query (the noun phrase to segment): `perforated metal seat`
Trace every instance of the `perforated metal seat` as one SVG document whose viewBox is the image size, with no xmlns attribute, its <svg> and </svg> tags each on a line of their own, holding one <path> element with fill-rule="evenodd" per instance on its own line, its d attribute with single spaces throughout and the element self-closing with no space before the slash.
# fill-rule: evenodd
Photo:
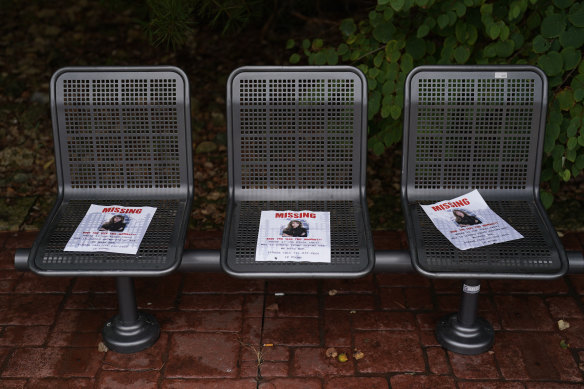
<svg viewBox="0 0 584 389">
<path fill-rule="evenodd" d="M 440 67 L 429 66 L 413 69 L 406 82 L 402 185 L 402 198 L 412 259 L 417 269 L 427 275 L 437 277 L 476 278 L 553 278 L 563 275 L 567 269 L 567 259 L 562 246 L 539 200 L 539 184 L 547 102 L 547 78 L 538 68 L 526 66 L 508 66 Z M 457 197 L 474 189 L 478 190 L 491 208 L 526 238 L 463 251 L 458 250 L 437 230 L 418 204 L 426 204 Z"/>
<path fill-rule="evenodd" d="M 52 111 L 59 190 L 56 204 L 33 246 L 29 259 L 30 268 L 37 273 L 52 275 L 161 275 L 176 269 L 179 265 L 190 214 L 193 189 L 191 162 L 190 120 L 188 82 L 183 72 L 176 68 L 164 67 L 106 68 L 68 68 L 58 71 L 51 80 Z M 157 210 L 136 255 L 125 254 L 64 252 L 63 249 L 91 204 L 137 206 L 155 206 Z"/>
<path fill-rule="evenodd" d="M 419 272 L 432 277 L 463 279 L 462 296 L 459 312 L 443 317 L 436 326 L 436 339 L 447 350 L 464 354 L 479 354 L 491 349 L 495 336 L 493 327 L 484 319 L 476 315 L 481 278 L 546 279 L 556 278 L 566 273 L 568 266 L 566 255 L 539 199 L 539 184 L 547 102 L 547 78 L 538 68 L 528 66 L 426 66 L 414 69 L 406 79 L 402 179 L 402 198 L 412 263 Z M 455 198 L 474 189 L 478 190 L 491 209 L 518 231 L 525 238 L 462 251 L 454 247 L 437 229 L 419 205 Z"/>
<path fill-rule="evenodd" d="M 221 265 L 227 273 L 241 277 L 357 277 L 368 273 L 374 266 L 374 257 L 365 194 L 366 138 L 367 123 L 366 80 L 360 71 L 351 67 L 245 67 L 236 70 L 230 76 L 227 87 L 229 160 L 229 200 L 221 256 Z M 257 262 L 255 256 L 261 211 L 265 210 L 330 211 L 331 233 L 331 263 L 285 262 Z"/>
<path fill-rule="evenodd" d="M 134 353 L 152 346 L 160 336 L 160 326 L 151 314 L 137 310 L 132 276 L 156 276 L 170 273 L 180 265 L 191 207 L 193 191 L 189 96 L 188 79 L 180 69 L 172 67 L 102 67 L 98 68 L 64 68 L 55 73 L 51 81 L 51 104 L 58 184 L 58 199 L 29 253 L 28 268 L 40 275 L 104 276 L 109 275 L 116 276 L 119 306 L 119 313 L 105 324 L 102 331 L 103 342 L 111 350 L 122 353 Z M 137 207 L 144 206 L 157 207 L 136 255 L 99 252 L 86 252 L 62 251 L 86 214 L 91 204 L 107 206 L 116 205 Z"/>
</svg>

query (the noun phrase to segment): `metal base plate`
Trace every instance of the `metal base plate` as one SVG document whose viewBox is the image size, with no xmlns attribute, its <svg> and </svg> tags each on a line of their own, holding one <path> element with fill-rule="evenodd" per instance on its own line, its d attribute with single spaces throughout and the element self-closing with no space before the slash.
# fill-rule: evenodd
<svg viewBox="0 0 584 389">
<path fill-rule="evenodd" d="M 135 353 L 146 349 L 153 345 L 158 339 L 160 335 L 160 327 L 155 317 L 142 311 L 138 311 L 138 319 L 133 323 L 125 323 L 121 321 L 118 314 L 107 322 L 102 331 L 103 341 L 106 346 L 111 350 L 119 353 L 128 354 Z"/>
<path fill-rule="evenodd" d="M 438 323 L 436 330 L 436 337 L 439 343 L 446 349 L 453 352 L 466 355 L 475 355 L 483 353 L 489 350 L 492 346 L 494 342 L 494 331 L 489 322 L 482 318 L 477 317 L 473 326 L 469 327 L 462 326 L 459 322 L 456 313 L 442 318 Z"/>
</svg>

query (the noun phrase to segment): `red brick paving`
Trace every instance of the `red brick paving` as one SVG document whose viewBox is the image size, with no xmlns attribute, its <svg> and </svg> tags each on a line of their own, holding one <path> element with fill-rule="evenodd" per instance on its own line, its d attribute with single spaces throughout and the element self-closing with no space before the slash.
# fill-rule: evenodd
<svg viewBox="0 0 584 389">
<path fill-rule="evenodd" d="M 433 331 L 437 319 L 458 307 L 461 281 L 430 280 L 415 274 L 375 274 L 356 280 L 238 280 L 223 274 L 176 274 L 166 277 L 135 280 L 139 307 L 155 315 L 161 325 L 161 337 L 153 347 L 137 354 L 127 355 L 99 351 L 101 326 L 116 313 L 115 284 L 111 278 L 51 278 L 16 272 L 12 264 L 15 247 L 30 247 L 36 233 L 0 233 L 0 244 L 4 245 L 0 255 L 0 388 L 134 388 L 277 389 L 392 388 L 525 389 L 584 388 L 584 275 L 570 275 L 558 280 L 541 282 L 493 280 L 482 282 L 479 313 L 490 321 L 495 329 L 495 344 L 492 350 L 479 356 L 465 356 L 447 352 L 437 344 Z M 221 243 L 220 233 L 189 234 L 189 247 L 217 249 Z M 406 247 L 404 234 L 375 232 L 377 248 L 394 249 Z M 584 234 L 569 234 L 564 238 L 567 247 L 582 249 Z M 343 363 L 324 355 L 329 346 L 348 354 L 349 360 Z M 561 332 L 556 323 L 561 318 L 571 327 Z M 355 360 L 352 355 L 355 349 L 364 353 L 364 359 Z M 262 362 L 258 370 L 258 351 Z"/>
</svg>

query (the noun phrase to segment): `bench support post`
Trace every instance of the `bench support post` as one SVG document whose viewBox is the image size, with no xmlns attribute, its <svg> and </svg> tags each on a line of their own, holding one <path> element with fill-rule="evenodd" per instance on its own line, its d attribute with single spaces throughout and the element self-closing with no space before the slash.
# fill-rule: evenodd
<svg viewBox="0 0 584 389">
<path fill-rule="evenodd" d="M 126 354 L 138 352 L 148 348 L 156 342 L 160 334 L 160 327 L 154 316 L 138 310 L 135 297 L 133 280 L 129 277 L 117 277 L 116 280 L 119 305 L 119 313 L 107 322 L 102 331 L 103 341 L 108 348 L 113 351 Z"/>
<path fill-rule="evenodd" d="M 482 318 L 477 316 L 478 299 L 480 288 L 480 280 L 467 280 L 463 282 L 463 293 L 459 312 L 445 317 L 440 320 L 436 329 L 436 335 L 437 339 L 442 346 L 448 350 L 458 353 L 468 355 L 474 355 L 484 353 L 490 349 L 494 341 L 494 332 L 492 327 L 489 322 Z"/>
</svg>

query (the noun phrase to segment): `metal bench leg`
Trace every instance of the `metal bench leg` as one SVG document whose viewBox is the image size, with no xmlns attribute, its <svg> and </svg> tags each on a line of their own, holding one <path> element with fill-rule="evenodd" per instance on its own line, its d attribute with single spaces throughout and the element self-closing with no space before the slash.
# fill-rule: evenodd
<svg viewBox="0 0 584 389">
<path fill-rule="evenodd" d="M 103 341 L 108 348 L 116 352 L 127 354 L 138 352 L 146 349 L 153 345 L 159 337 L 160 333 L 160 327 L 154 316 L 138 310 L 135 297 L 133 280 L 129 277 L 116 277 L 119 306 L 119 313 L 106 323 L 102 331 Z"/>
<path fill-rule="evenodd" d="M 480 281 L 476 280 L 466 280 L 463 284 L 463 293 L 459 312 L 445 317 L 440 320 L 436 329 L 436 335 L 437 339 L 442 346 L 448 350 L 461 354 L 472 355 L 480 354 L 489 350 L 493 344 L 494 340 L 494 332 L 492 327 L 489 322 L 482 318 L 477 316 L 477 307 L 480 288 Z"/>
</svg>

